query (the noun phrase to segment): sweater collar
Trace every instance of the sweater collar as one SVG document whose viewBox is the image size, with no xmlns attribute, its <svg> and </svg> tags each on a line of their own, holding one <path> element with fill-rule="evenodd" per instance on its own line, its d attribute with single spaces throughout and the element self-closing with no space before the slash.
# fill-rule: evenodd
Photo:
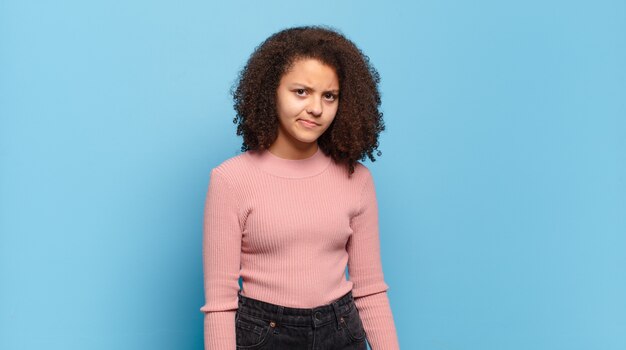
<svg viewBox="0 0 626 350">
<path fill-rule="evenodd" d="M 244 153 L 251 162 L 262 170 L 273 175 L 286 178 L 302 178 L 317 175 L 326 169 L 330 163 L 332 158 L 326 154 L 318 147 L 316 153 L 309 157 L 304 159 L 289 159 L 278 157 L 266 149 L 262 150 L 249 150 Z"/>
</svg>

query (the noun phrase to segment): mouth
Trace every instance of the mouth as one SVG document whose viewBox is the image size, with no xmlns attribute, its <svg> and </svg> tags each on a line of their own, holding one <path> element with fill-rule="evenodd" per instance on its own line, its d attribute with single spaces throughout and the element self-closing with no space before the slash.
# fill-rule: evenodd
<svg viewBox="0 0 626 350">
<path fill-rule="evenodd" d="M 304 119 L 298 119 L 299 122 L 305 126 L 310 127 L 314 127 L 320 125 L 312 121 Z"/>
</svg>

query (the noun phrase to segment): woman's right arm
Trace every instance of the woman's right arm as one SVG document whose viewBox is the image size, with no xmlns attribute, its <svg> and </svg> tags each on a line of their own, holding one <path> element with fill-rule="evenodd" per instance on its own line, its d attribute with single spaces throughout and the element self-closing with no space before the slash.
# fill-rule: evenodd
<svg viewBox="0 0 626 350">
<path fill-rule="evenodd" d="M 219 170 L 214 168 L 211 172 L 204 210 L 203 239 L 203 246 L 202 250 L 203 260 L 205 303 L 200 309 L 204 314 L 204 338 L 205 350 L 224 349 L 236 349 L 235 330 L 235 314 L 238 307 L 238 301 L 241 243 L 241 232 L 238 215 L 238 203 L 224 175 Z"/>
</svg>

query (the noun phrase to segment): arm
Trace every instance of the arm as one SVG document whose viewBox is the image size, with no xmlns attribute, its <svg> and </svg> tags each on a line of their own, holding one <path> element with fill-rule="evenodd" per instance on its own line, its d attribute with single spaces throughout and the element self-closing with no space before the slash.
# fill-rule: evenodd
<svg viewBox="0 0 626 350">
<path fill-rule="evenodd" d="M 205 304 L 199 309 L 205 313 L 204 322 L 204 338 L 205 350 L 222 349 L 235 349 L 235 314 L 238 307 L 239 276 L 241 244 L 241 232 L 238 217 L 238 205 L 233 193 L 223 175 L 217 169 L 212 169 L 204 210 L 203 243 L 203 260 Z"/>
<path fill-rule="evenodd" d="M 370 171 L 366 168 L 366 178 L 362 192 L 359 212 L 352 218 L 351 225 L 353 232 L 352 236 L 348 243 L 347 248 L 349 256 L 348 267 L 350 279 L 353 283 L 353 295 L 367 335 L 367 339 L 373 350 L 393 350 L 400 349 L 392 313 L 387 294 L 388 285 L 384 281 L 380 252 L 378 220 L 378 210 L 374 183 Z"/>
</svg>

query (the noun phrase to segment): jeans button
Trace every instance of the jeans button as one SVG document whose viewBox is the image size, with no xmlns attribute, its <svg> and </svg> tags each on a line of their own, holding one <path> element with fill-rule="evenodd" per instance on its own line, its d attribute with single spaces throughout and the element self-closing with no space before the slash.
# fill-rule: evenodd
<svg viewBox="0 0 626 350">
<path fill-rule="evenodd" d="M 316 320 L 321 320 L 321 312 L 316 312 L 314 316 Z"/>
</svg>

